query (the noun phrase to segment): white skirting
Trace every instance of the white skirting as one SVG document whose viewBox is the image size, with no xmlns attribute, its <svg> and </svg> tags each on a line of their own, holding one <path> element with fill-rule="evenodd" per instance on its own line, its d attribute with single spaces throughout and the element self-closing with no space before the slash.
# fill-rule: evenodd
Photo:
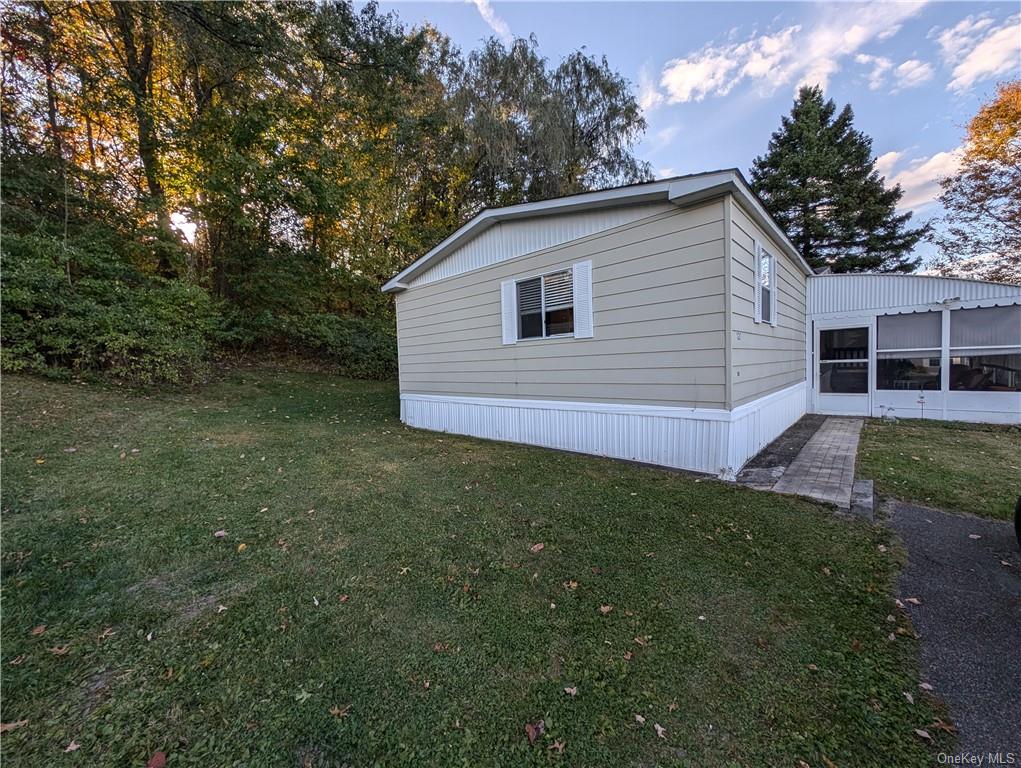
<svg viewBox="0 0 1021 768">
<path fill-rule="evenodd" d="M 401 394 L 401 420 L 412 427 L 567 450 L 703 472 L 732 478 L 744 463 L 805 413 L 805 386 L 803 382 L 731 410 L 537 400 L 529 400 Z"/>
</svg>

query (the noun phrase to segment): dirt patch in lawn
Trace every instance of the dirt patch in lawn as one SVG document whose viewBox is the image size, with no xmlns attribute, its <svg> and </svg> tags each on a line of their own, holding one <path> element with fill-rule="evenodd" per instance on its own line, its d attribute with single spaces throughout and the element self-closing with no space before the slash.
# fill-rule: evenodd
<svg viewBox="0 0 1021 768">
<path fill-rule="evenodd" d="M 746 464 L 744 469 L 763 469 L 781 466 L 785 467 L 789 465 L 808 441 L 822 425 L 827 417 L 815 414 L 806 414 Z"/>
</svg>

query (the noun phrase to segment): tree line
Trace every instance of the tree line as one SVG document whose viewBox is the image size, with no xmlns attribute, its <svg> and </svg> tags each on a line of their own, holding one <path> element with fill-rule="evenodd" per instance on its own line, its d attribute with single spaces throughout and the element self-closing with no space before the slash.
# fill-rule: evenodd
<svg viewBox="0 0 1021 768">
<path fill-rule="evenodd" d="M 309 354 L 359 376 L 390 376 L 395 368 L 391 305 L 378 289 L 381 283 L 482 209 L 652 179 L 650 168 L 634 154 L 646 124 L 629 83 L 603 59 L 578 51 L 554 63 L 543 56 L 534 37 L 504 45 L 492 39 L 466 54 L 433 27 L 408 29 L 395 16 L 347 2 L 110 2 L 106 0 L 13 1 L 3 7 L 0 167 L 2 171 L 3 271 L 2 363 L 5 369 L 56 372 L 104 370 L 138 382 L 186 381 L 204 378 L 214 351 L 280 348 Z M 907 253 L 924 233 L 895 212 L 899 189 L 887 190 L 874 172 L 869 141 L 817 91 L 800 97 L 795 111 L 752 171 L 757 190 L 812 263 L 839 269 L 911 269 Z M 805 118 L 818 135 L 809 151 L 783 137 L 796 127 L 804 140 Z M 829 196 L 806 206 L 797 184 Z M 841 174 L 839 190 L 816 183 L 825 174 Z M 853 215 L 840 201 L 870 199 Z"/>
</svg>

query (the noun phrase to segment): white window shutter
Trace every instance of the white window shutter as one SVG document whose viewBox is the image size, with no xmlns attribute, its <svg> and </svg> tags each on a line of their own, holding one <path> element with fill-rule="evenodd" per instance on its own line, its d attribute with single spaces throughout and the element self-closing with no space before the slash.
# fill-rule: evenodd
<svg viewBox="0 0 1021 768">
<path fill-rule="evenodd" d="M 517 343 L 517 317 L 516 284 L 514 280 L 507 280 L 502 282 L 501 287 L 502 343 L 505 345 Z"/>
<path fill-rule="evenodd" d="M 777 270 L 776 256 L 771 254 L 770 257 L 770 298 L 771 308 L 770 323 L 773 327 L 777 326 L 779 311 L 779 303 L 778 299 L 779 293 L 778 289 L 779 285 L 779 276 Z"/>
<path fill-rule="evenodd" d="M 573 264 L 574 335 L 575 338 L 592 338 L 594 334 L 592 291 L 592 261 L 586 261 Z"/>
<path fill-rule="evenodd" d="M 761 285 L 762 274 L 761 273 L 761 264 L 762 248 L 761 243 L 755 242 L 754 249 L 754 322 L 758 323 L 762 322 Z"/>
</svg>

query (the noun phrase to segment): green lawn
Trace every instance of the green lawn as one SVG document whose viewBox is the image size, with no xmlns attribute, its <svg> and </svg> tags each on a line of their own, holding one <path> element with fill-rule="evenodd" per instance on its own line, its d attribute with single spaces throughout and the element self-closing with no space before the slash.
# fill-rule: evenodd
<svg viewBox="0 0 1021 768">
<path fill-rule="evenodd" d="M 1013 426 L 987 425 L 937 421 L 905 420 L 892 423 L 872 418 L 866 422 L 859 447 L 857 475 L 874 479 L 877 491 L 881 494 L 942 509 L 1002 519 L 1012 518 L 1015 504 L 1021 492 L 1021 428 Z"/>
<path fill-rule="evenodd" d="M 27 722 L 2 736 L 3 765 L 141 766 L 159 750 L 172 766 L 510 765 L 847 766 L 927 766 L 948 737 L 931 726 L 939 712 L 918 687 L 915 642 L 890 597 L 899 554 L 882 528 L 842 520 L 810 503 L 625 463 L 407 429 L 399 423 L 395 387 L 310 374 L 240 372 L 197 393 L 148 396 L 108 387 L 5 376 L 3 398 L 3 723 Z M 530 746 L 523 726 L 541 719 L 546 731 Z M 914 729 L 927 728 L 938 744 L 921 741 Z"/>
</svg>

